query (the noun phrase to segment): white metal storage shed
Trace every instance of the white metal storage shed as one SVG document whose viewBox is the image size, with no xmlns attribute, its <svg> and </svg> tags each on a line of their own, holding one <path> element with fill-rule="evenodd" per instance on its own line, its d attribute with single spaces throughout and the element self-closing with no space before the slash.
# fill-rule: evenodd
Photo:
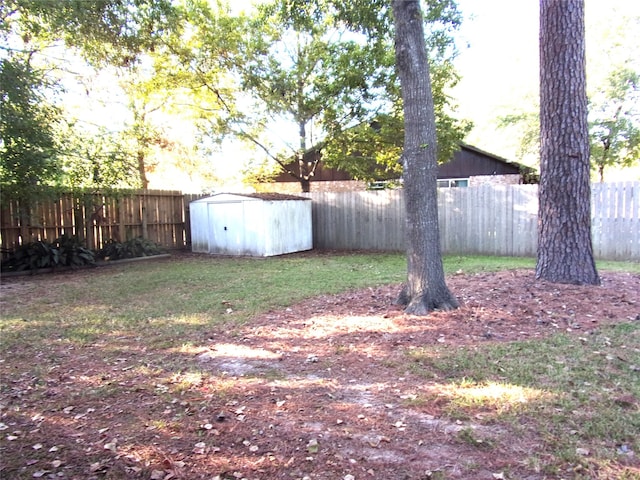
<svg viewBox="0 0 640 480">
<path fill-rule="evenodd" d="M 311 200 L 303 197 L 271 193 L 241 194 L 222 193 L 190 202 L 191 239 L 193 252 L 230 255 L 271 256 L 312 249 L 312 225 Z"/>
</svg>

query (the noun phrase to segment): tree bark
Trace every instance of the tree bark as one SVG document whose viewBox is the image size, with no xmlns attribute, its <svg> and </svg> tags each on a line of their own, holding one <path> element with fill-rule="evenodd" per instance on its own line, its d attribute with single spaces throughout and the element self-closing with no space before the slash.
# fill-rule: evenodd
<svg viewBox="0 0 640 480">
<path fill-rule="evenodd" d="M 300 181 L 301 188 L 301 192 L 305 193 L 309 193 L 311 189 L 310 185 L 310 181 L 309 178 L 301 178 Z"/>
<path fill-rule="evenodd" d="M 394 0 L 392 5 L 395 25 L 396 53 L 396 65 L 401 84 L 403 101 L 405 129 L 404 147 L 402 156 L 407 233 L 407 254 L 408 268 L 407 281 L 398 298 L 398 303 L 405 305 L 406 313 L 424 315 L 433 310 L 451 310 L 459 304 L 446 285 L 442 261 L 438 219 L 437 194 L 437 152 L 435 115 L 423 26 L 423 17 L 419 1 Z"/>
<path fill-rule="evenodd" d="M 538 250 L 536 278 L 561 283 L 586 284 L 600 284 L 594 261 L 591 234 L 590 176 L 585 60 L 584 0 L 540 0 L 540 83 L 541 167 L 539 197 Z"/>
<path fill-rule="evenodd" d="M 146 166 L 145 162 L 146 156 L 141 146 L 137 153 L 137 165 L 139 177 L 141 185 L 141 188 L 146 189 L 148 188 L 148 178 L 146 172 Z"/>
</svg>

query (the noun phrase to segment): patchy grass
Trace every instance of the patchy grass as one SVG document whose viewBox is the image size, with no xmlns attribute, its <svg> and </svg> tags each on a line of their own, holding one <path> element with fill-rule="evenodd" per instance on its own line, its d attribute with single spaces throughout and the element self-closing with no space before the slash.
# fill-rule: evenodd
<svg viewBox="0 0 640 480">
<path fill-rule="evenodd" d="M 536 258 L 524 257 L 479 256 L 468 255 L 466 256 L 444 256 L 443 261 L 446 273 L 450 274 L 460 270 L 466 273 L 493 272 L 509 269 L 530 268 L 535 268 Z M 610 271 L 636 273 L 640 273 L 640 262 L 606 261 L 597 261 L 597 269 L 605 271 Z"/>
<path fill-rule="evenodd" d="M 377 285 L 402 282 L 406 274 L 406 259 L 400 254 L 344 254 L 335 255 L 305 256 L 287 256 L 265 259 L 198 256 L 178 261 L 161 261 L 113 266 L 94 274 L 93 270 L 61 275 L 61 279 L 73 274 L 87 281 L 65 283 L 64 287 L 44 292 L 35 286 L 27 287 L 24 294 L 33 300 L 20 302 L 4 312 L 0 333 L 4 335 L 3 348 L 12 348 L 12 338 L 20 339 L 27 329 L 32 341 L 48 341 L 54 339 L 79 345 L 93 343 L 105 335 L 112 337 L 135 334 L 149 338 L 158 349 L 172 345 L 174 338 L 187 338 L 188 332 L 203 331 L 217 323 L 239 324 L 260 311 L 286 306 L 312 296 Z M 532 260 L 508 257 L 456 257 L 444 258 L 445 271 L 451 273 L 461 270 L 468 273 L 514 268 L 530 267 Z"/>
<path fill-rule="evenodd" d="M 448 349 L 433 347 L 407 350 L 407 355 L 414 363 L 414 370 L 429 379 L 438 378 L 444 380 L 422 399 L 414 399 L 422 404 L 437 401 L 444 412 L 456 418 L 475 418 L 489 423 L 504 422 L 513 425 L 526 424 L 528 432 L 543 435 L 546 449 L 555 453 L 564 462 L 587 468 L 586 456 L 596 456 L 605 462 L 615 460 L 623 451 L 640 451 L 640 416 L 637 401 L 640 397 L 639 367 L 640 363 L 640 323 L 628 323 L 603 328 L 584 336 L 561 334 L 540 340 L 465 347 L 452 352 Z M 547 466 L 554 474 L 557 464 L 553 463 Z"/>
<path fill-rule="evenodd" d="M 404 272 L 400 255 L 345 255 L 336 256 L 300 257 L 281 257 L 269 259 L 202 257 L 192 257 L 179 261 L 161 261 L 114 266 L 98 271 L 83 271 L 75 274 L 81 281 L 64 284 L 64 288 L 42 291 L 35 285 L 27 285 L 21 295 L 34 301 L 20 301 L 4 311 L 2 324 L 3 348 L 10 349 L 14 347 L 12 339 L 19 342 L 27 330 L 32 341 L 48 341 L 54 339 L 79 345 L 90 344 L 105 336 L 115 338 L 133 334 L 148 338 L 158 348 L 168 347 L 177 338 L 187 338 L 188 332 L 203 331 L 218 323 L 238 324 L 260 311 L 281 307 L 320 293 L 333 293 L 347 289 L 402 281 Z M 64 279 L 72 274 L 60 275 Z"/>
<path fill-rule="evenodd" d="M 629 320 L 588 332 L 559 333 L 527 341 L 470 341 L 455 348 L 439 343 L 437 319 L 412 330 L 388 317 L 389 297 L 377 298 L 375 286 L 400 284 L 405 278 L 406 261 L 402 254 L 325 254 L 319 253 L 265 259 L 212 257 L 195 255 L 58 274 L 10 279 L 3 284 L 0 326 L 0 478 L 6 478 L 217 478 L 343 478 L 353 470 L 357 479 L 390 471 L 402 478 L 414 478 L 408 457 L 423 458 L 442 465 L 424 478 L 461 478 L 450 465 L 462 457 L 462 478 L 492 478 L 493 474 L 515 479 L 522 471 L 535 478 L 631 478 L 638 469 L 623 465 L 639 454 L 640 324 Z M 534 259 L 454 256 L 443 259 L 446 272 L 472 274 L 534 267 Z M 325 312 L 338 301 L 329 296 L 301 313 L 290 310 L 297 302 L 348 291 L 381 306 L 358 313 Z M 503 457 L 512 440 L 535 438 L 539 448 L 522 453 L 522 458 Z M 608 263 L 599 268 L 638 273 L 638 264 Z M 336 321 L 335 333 L 321 334 L 322 322 Z M 434 341 L 419 343 L 419 336 L 433 330 Z M 220 368 L 216 370 L 200 357 L 210 354 Z M 349 378 L 353 366 L 366 375 Z M 259 315 L 274 319 L 263 324 L 255 321 Z M 322 431 L 318 425 L 326 418 L 332 419 Z M 318 443 L 318 452 L 311 454 L 308 446 Z M 381 323 L 398 328 L 381 331 Z"/>
</svg>

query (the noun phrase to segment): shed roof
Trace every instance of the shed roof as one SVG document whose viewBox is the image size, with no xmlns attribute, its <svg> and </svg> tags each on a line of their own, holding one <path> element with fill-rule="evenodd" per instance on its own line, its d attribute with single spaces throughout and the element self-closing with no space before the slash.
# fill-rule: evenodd
<svg viewBox="0 0 640 480">
<path fill-rule="evenodd" d="M 259 192 L 255 193 L 243 194 L 246 196 L 263 200 L 275 201 L 294 200 L 310 200 L 310 198 L 293 195 L 288 194 L 284 194 L 273 192 Z"/>
<path fill-rule="evenodd" d="M 196 202 L 203 202 L 218 197 L 229 199 L 243 198 L 255 200 L 274 201 L 299 200 L 302 201 L 310 201 L 310 198 L 286 194 L 271 192 L 259 192 L 255 193 L 218 193 L 196 200 Z"/>
</svg>

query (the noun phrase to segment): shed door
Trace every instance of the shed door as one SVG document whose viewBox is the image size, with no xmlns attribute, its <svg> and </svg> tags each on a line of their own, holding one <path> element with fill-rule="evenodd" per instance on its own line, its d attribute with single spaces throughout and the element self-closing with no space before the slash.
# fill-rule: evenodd
<svg viewBox="0 0 640 480">
<path fill-rule="evenodd" d="M 242 202 L 228 202 L 228 203 L 208 204 L 208 213 L 210 236 L 209 253 L 232 254 L 237 254 L 242 253 L 244 240 L 244 232 L 243 227 L 244 221 L 243 206 Z"/>
</svg>

